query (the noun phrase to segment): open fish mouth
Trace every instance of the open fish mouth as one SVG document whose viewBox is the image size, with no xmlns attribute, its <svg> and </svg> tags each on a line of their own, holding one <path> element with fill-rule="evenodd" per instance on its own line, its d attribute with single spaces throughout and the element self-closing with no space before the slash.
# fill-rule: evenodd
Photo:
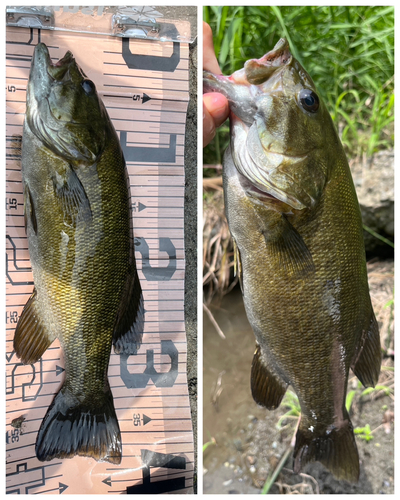
<svg viewBox="0 0 400 500">
<path fill-rule="evenodd" d="M 55 63 L 51 63 L 51 59 L 50 62 L 51 66 L 62 66 L 66 64 L 69 64 L 74 58 L 73 59 L 73 54 L 69 51 L 67 51 L 65 55 Z"/>
<path fill-rule="evenodd" d="M 62 81 L 68 72 L 70 66 L 74 61 L 72 53 L 68 51 L 63 58 L 58 61 L 54 64 L 50 60 L 47 69 L 48 74 L 54 79 L 52 80 Z"/>
<path fill-rule="evenodd" d="M 28 86 L 27 101 L 27 122 L 30 128 L 49 149 L 71 162 L 94 163 L 104 149 L 105 141 L 105 130 L 102 125 L 104 118 L 104 106 L 98 98 L 94 83 L 88 79 L 77 63 L 72 53 L 68 50 L 63 57 L 53 64 L 46 44 L 40 43 L 35 47 Z"/>
<path fill-rule="evenodd" d="M 34 52 L 33 61 L 33 65 L 36 71 L 41 71 L 43 75 L 44 71 L 53 80 L 62 81 L 67 73 L 71 65 L 75 60 L 72 53 L 68 50 L 63 57 L 54 63 L 52 61 L 47 47 L 44 43 L 39 43 L 36 47 Z"/>
<path fill-rule="evenodd" d="M 35 93 L 40 93 L 49 94 L 53 85 L 70 82 L 76 85 L 80 83 L 87 78 L 85 74 L 76 61 L 71 51 L 67 51 L 63 57 L 57 61 L 53 63 L 50 56 L 48 49 L 45 44 L 39 43 L 35 48 L 32 63 L 32 67 L 30 81 Z"/>
<path fill-rule="evenodd" d="M 301 210 L 314 207 L 326 181 L 326 172 L 321 159 L 325 150 L 323 140 L 315 140 L 316 135 L 320 136 L 320 115 L 325 111 L 316 91 L 312 80 L 290 53 L 287 41 L 282 38 L 272 50 L 259 59 L 253 59 L 246 62 L 243 68 L 229 76 L 204 74 L 204 91 L 222 93 L 228 100 L 230 108 L 231 140 L 232 159 L 237 170 L 254 188 L 245 189 L 249 194 L 264 200 L 276 199 L 281 204 L 286 204 L 285 210 Z"/>
</svg>

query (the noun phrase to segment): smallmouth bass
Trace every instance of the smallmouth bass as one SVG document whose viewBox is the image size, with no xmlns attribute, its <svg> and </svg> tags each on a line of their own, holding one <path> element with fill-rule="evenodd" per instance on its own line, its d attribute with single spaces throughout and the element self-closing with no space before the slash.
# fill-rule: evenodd
<svg viewBox="0 0 400 500">
<path fill-rule="evenodd" d="M 369 294 L 361 217 L 356 194 L 346 157 L 330 116 L 311 78 L 291 54 L 286 39 L 281 39 L 272 50 L 261 58 L 247 61 L 242 69 L 229 76 L 204 73 L 204 92 L 219 92 L 227 97 L 230 107 L 231 141 L 223 160 L 223 179 L 226 215 L 235 247 L 235 265 L 240 281 L 246 312 L 256 338 L 256 347 L 251 370 L 251 389 L 254 400 L 269 409 L 277 409 L 290 383 L 299 398 L 301 413 L 294 452 L 294 470 L 299 473 L 307 462 L 318 460 L 338 478 L 356 482 L 359 477 L 359 457 L 352 426 L 345 404 L 348 376 L 350 367 L 365 387 L 374 386 L 378 379 L 381 361 L 379 332 Z"/>
<path fill-rule="evenodd" d="M 65 364 L 65 380 L 50 406 L 39 429 L 35 450 L 38 459 L 42 461 L 79 455 L 117 464 L 121 461 L 121 436 L 107 374 L 112 343 L 117 353 L 135 354 L 142 340 L 144 316 L 143 299 L 135 262 L 133 232 L 130 219 L 130 203 L 127 170 L 118 137 L 93 82 L 88 79 L 69 51 L 53 65 L 46 45 L 40 42 L 34 50 L 27 91 L 27 104 L 22 143 L 22 170 L 25 222 L 34 281 L 34 290 L 19 319 L 14 338 L 14 349 L 24 364 L 36 363 L 57 336 L 63 349 Z"/>
</svg>

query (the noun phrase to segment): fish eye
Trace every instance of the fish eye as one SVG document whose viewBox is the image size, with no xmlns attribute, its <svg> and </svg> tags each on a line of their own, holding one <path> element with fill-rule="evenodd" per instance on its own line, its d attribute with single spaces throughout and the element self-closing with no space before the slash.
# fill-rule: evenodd
<svg viewBox="0 0 400 500">
<path fill-rule="evenodd" d="M 312 113 L 316 113 L 318 111 L 319 107 L 319 99 L 316 93 L 313 91 L 309 89 L 302 89 L 299 94 L 299 99 L 302 106 L 305 110 Z"/>
<path fill-rule="evenodd" d="M 94 92 L 95 90 L 95 84 L 90 80 L 86 79 L 81 83 L 82 87 L 86 94 L 90 94 Z"/>
</svg>

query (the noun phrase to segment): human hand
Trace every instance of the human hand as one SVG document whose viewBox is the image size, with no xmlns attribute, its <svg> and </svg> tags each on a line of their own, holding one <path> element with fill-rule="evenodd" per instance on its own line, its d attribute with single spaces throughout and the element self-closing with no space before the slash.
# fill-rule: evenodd
<svg viewBox="0 0 400 500">
<path fill-rule="evenodd" d="M 215 92 L 203 94 L 203 147 L 209 144 L 214 137 L 216 132 L 216 128 L 220 126 L 227 118 L 229 114 L 229 106 L 226 97 L 219 93 L 213 93 Z M 221 71 L 215 55 L 211 28 L 207 23 L 203 22 L 203 69 L 215 74 L 221 74 Z"/>
</svg>

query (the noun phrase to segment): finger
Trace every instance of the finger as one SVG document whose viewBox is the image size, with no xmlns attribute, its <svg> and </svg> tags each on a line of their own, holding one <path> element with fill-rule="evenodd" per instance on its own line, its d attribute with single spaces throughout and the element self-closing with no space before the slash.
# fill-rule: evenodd
<svg viewBox="0 0 400 500">
<path fill-rule="evenodd" d="M 203 21 L 203 69 L 212 73 L 217 74 L 222 74 L 215 54 L 213 42 L 213 36 L 211 28 L 208 24 Z"/>
<path fill-rule="evenodd" d="M 212 140 L 214 138 L 216 130 L 215 128 L 215 124 L 212 116 L 207 109 L 204 103 L 203 105 L 203 147 L 207 146 Z"/>
<path fill-rule="evenodd" d="M 214 137 L 216 132 L 216 127 L 219 127 L 227 118 L 229 114 L 229 107 L 227 99 L 222 94 L 216 93 L 203 94 L 203 147 L 209 144 Z"/>
<path fill-rule="evenodd" d="M 203 95 L 203 101 L 204 105 L 209 113 L 212 117 L 214 122 L 215 127 L 219 127 L 228 117 L 229 113 L 229 105 L 226 97 L 219 93 L 208 93 Z"/>
</svg>

